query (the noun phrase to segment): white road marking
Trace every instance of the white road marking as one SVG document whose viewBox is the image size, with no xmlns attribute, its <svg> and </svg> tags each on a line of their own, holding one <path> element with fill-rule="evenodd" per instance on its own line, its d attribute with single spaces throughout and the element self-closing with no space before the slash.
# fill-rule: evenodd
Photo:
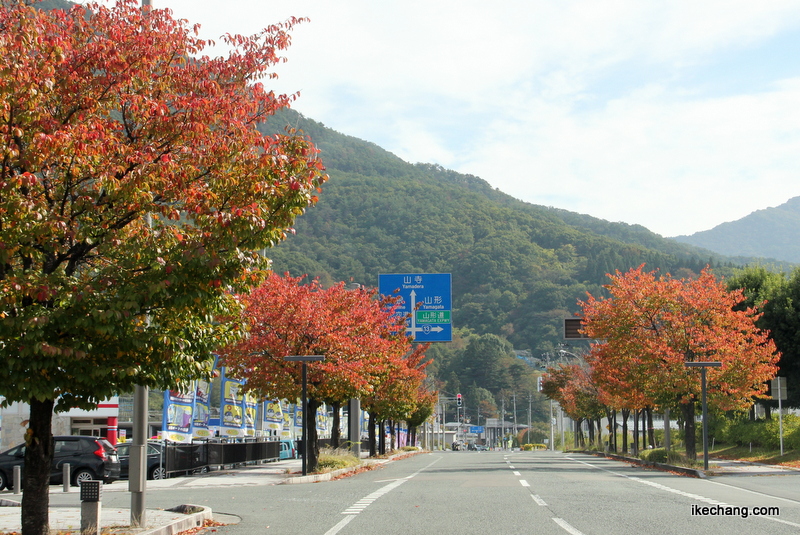
<svg viewBox="0 0 800 535">
<path fill-rule="evenodd" d="M 721 502 L 695 494 L 682 491 L 654 482 L 642 479 L 634 476 L 630 476 L 599 467 L 590 463 L 578 460 L 567 456 L 566 458 L 593 468 L 599 470 L 640 483 L 651 486 L 660 490 L 676 494 L 706 503 L 714 505 L 720 505 L 727 506 L 727 503 Z M 771 516 L 758 516 L 757 518 L 768 520 L 800 528 L 800 524 L 795 523 L 783 520 L 779 518 Z M 727 487 L 734 488 L 738 490 L 743 490 L 757 494 L 762 494 L 754 491 L 748 491 L 727 485 L 721 484 Z"/>
<path fill-rule="evenodd" d="M 572 535 L 584 535 L 582 532 L 573 527 L 562 519 L 553 517 L 553 521 L 565 530 Z"/>
<path fill-rule="evenodd" d="M 540 506 L 547 506 L 546 502 L 537 495 L 531 495 L 532 499 Z"/>
<path fill-rule="evenodd" d="M 338 533 L 342 529 L 355 517 L 353 516 L 347 516 L 341 520 L 341 521 L 328 531 L 324 535 L 334 535 Z"/>
<path fill-rule="evenodd" d="M 525 487 L 530 487 L 529 483 L 525 480 L 519 480 L 522 486 Z"/>
</svg>

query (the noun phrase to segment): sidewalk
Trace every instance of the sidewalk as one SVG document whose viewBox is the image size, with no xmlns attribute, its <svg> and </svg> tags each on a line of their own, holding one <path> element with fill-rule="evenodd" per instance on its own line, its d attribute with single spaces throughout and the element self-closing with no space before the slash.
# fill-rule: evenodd
<svg viewBox="0 0 800 535">
<path fill-rule="evenodd" d="M 301 460 L 289 460 L 277 462 L 208 472 L 206 474 L 147 481 L 147 490 L 176 488 L 272 485 L 279 484 L 298 477 L 291 474 L 301 471 Z M 210 508 L 177 504 L 173 510 L 147 509 L 145 513 L 145 528 L 131 528 L 130 508 L 102 508 L 100 518 L 102 531 L 109 533 L 140 535 L 170 535 L 203 525 L 204 521 L 213 519 L 214 515 Z M 51 496 L 59 494 L 75 497 L 76 507 L 51 507 L 49 511 L 50 526 L 53 533 L 80 533 L 81 521 L 81 512 L 78 487 L 73 487 L 65 494 L 61 485 L 50 485 Z M 21 532 L 21 494 L 15 494 L 11 491 L 2 491 L 0 495 L 0 534 Z M 103 486 L 103 493 L 129 492 L 127 480 L 122 480 Z M 217 519 L 230 522 L 231 518 L 226 516 L 225 520 Z"/>
<path fill-rule="evenodd" d="M 779 466 L 741 461 L 709 458 L 709 471 L 641 460 L 637 458 L 607 452 L 574 450 L 569 453 L 581 453 L 604 457 L 645 467 L 654 468 L 687 475 L 692 477 L 705 478 L 717 476 L 732 475 L 784 475 L 800 473 L 798 469 Z"/>
<path fill-rule="evenodd" d="M 325 474 L 298 475 L 302 469 L 302 461 L 298 459 L 288 460 L 213 471 L 204 474 L 147 481 L 147 489 L 195 488 L 199 487 L 256 486 L 325 481 L 361 468 L 345 469 Z M 171 511 L 147 509 L 145 513 L 146 528 L 130 528 L 130 508 L 103 508 L 101 512 L 101 527 L 104 533 L 124 535 L 171 535 L 202 525 L 206 519 L 214 519 L 224 523 L 234 523 L 235 519 L 227 515 L 215 518 L 211 508 L 177 504 Z M 63 486 L 50 485 L 50 495 L 63 494 L 75 497 L 76 507 L 51 507 L 49 511 L 50 526 L 53 533 L 80 533 L 81 513 L 78 487 L 72 487 L 68 493 L 63 493 Z M 19 507 L 22 495 L 3 490 L 0 494 L 0 534 L 19 533 L 21 529 L 21 511 Z M 102 492 L 129 492 L 127 481 L 122 480 L 103 486 Z M 385 459 L 364 459 L 365 464 L 383 464 L 408 453 L 404 452 Z M 180 511 L 188 508 L 187 512 Z"/>
</svg>

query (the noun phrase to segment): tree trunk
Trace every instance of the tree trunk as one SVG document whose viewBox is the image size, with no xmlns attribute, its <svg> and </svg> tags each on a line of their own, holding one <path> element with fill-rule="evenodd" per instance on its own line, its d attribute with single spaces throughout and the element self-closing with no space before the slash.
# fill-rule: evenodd
<svg viewBox="0 0 800 535">
<path fill-rule="evenodd" d="M 306 421 L 306 429 L 308 445 L 306 449 L 308 454 L 308 458 L 306 462 L 307 470 L 310 473 L 317 471 L 319 458 L 319 449 L 318 436 L 316 424 L 316 416 L 318 408 L 321 406 L 321 402 L 313 398 L 309 398 L 308 403 L 308 410 L 303 416 Z"/>
<path fill-rule="evenodd" d="M 648 438 L 648 442 L 651 448 L 655 448 L 656 444 L 655 443 L 655 437 L 653 419 L 653 412 L 652 408 L 647 408 L 647 420 Z"/>
<path fill-rule="evenodd" d="M 641 412 L 642 439 L 642 450 L 646 450 L 648 445 L 647 438 L 647 420 L 646 416 L 647 412 L 647 408 L 643 408 L 640 412 Z"/>
<path fill-rule="evenodd" d="M 368 414 L 368 430 L 369 452 L 369 457 L 375 457 L 379 454 L 377 453 L 376 434 L 376 420 L 373 412 L 371 410 Z"/>
<path fill-rule="evenodd" d="M 681 409 L 684 421 L 684 426 L 685 448 L 688 459 L 693 461 L 696 460 L 696 453 L 695 408 L 694 400 L 690 402 L 681 404 Z"/>
<path fill-rule="evenodd" d="M 632 450 L 631 454 L 638 457 L 639 450 L 638 446 L 639 430 L 638 428 L 639 424 L 639 410 L 637 409 L 633 411 L 633 422 L 634 426 L 632 439 L 633 437 Z"/>
<path fill-rule="evenodd" d="M 395 446 L 396 444 L 396 424 L 394 420 L 389 420 L 390 430 L 390 436 L 389 451 L 393 451 L 397 448 Z"/>
<path fill-rule="evenodd" d="M 622 426 L 622 453 L 626 455 L 628 454 L 628 426 L 627 424 L 630 413 L 630 409 L 622 409 L 621 412 L 623 421 Z"/>
<path fill-rule="evenodd" d="M 54 403 L 53 399 L 41 401 L 33 399 L 30 402 L 30 416 L 28 426 L 24 461 L 23 482 L 24 490 L 21 505 L 22 527 L 22 535 L 47 535 L 49 531 L 49 484 L 53 451 L 53 440 L 51 426 Z"/>
<path fill-rule="evenodd" d="M 380 420 L 379 423 L 378 428 L 379 436 L 378 434 L 379 446 L 379 454 L 382 455 L 386 454 L 385 420 Z"/>
<path fill-rule="evenodd" d="M 331 436 L 331 447 L 334 449 L 338 449 L 340 445 L 340 403 L 336 402 L 331 404 L 333 412 L 333 420 Z"/>
</svg>

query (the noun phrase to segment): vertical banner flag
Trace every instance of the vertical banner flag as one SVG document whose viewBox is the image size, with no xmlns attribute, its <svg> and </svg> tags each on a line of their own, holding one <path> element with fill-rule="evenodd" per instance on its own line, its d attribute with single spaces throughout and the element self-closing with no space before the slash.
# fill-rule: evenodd
<svg viewBox="0 0 800 535">
<path fill-rule="evenodd" d="M 214 435 L 210 429 L 208 423 L 209 417 L 210 403 L 211 383 L 203 380 L 196 381 L 195 396 L 195 400 L 194 411 L 192 421 L 192 436 L 199 438 L 208 438 Z"/>
<path fill-rule="evenodd" d="M 263 429 L 271 431 L 278 435 L 283 429 L 283 424 L 284 418 L 280 400 L 273 400 L 269 401 L 265 401 L 263 405 Z"/>
<path fill-rule="evenodd" d="M 245 431 L 245 435 L 250 437 L 255 436 L 255 426 L 257 415 L 258 398 L 252 393 L 248 391 L 244 396 L 244 412 L 245 420 L 244 425 Z"/>
<path fill-rule="evenodd" d="M 243 400 L 242 385 L 241 381 L 226 376 L 226 369 L 222 367 L 221 396 L 221 402 L 222 408 L 221 412 L 220 431 L 222 435 L 232 437 L 244 436 Z"/>
<path fill-rule="evenodd" d="M 288 403 L 288 399 L 281 402 L 281 408 L 283 415 L 283 428 L 281 432 L 281 437 L 292 439 L 295 437 L 294 430 L 292 424 L 294 420 L 293 414 L 295 409 L 295 405 Z"/>
<path fill-rule="evenodd" d="M 173 442 L 190 442 L 192 437 L 191 427 L 194 401 L 194 389 L 192 384 L 189 389 L 173 390 L 168 390 L 164 392 L 164 405 L 162 421 L 162 428 L 166 435 L 161 436 Z"/>
</svg>

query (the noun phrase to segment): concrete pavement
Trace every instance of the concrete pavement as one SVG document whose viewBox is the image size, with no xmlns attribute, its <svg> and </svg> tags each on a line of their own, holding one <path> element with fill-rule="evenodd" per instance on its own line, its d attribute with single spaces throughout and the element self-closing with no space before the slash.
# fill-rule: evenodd
<svg viewBox="0 0 800 535">
<path fill-rule="evenodd" d="M 300 476 L 301 460 L 287 460 L 212 471 L 204 474 L 147 481 L 147 489 L 176 489 L 255 486 L 313 482 L 328 480 L 353 470 L 347 469 L 327 474 Z M 235 523 L 237 519 L 228 515 L 215 517 L 214 513 L 208 508 L 169 511 L 154 509 L 146 510 L 146 527 L 134 529 L 130 527 L 130 509 L 104 507 L 101 513 L 101 523 L 104 533 L 140 535 L 171 535 L 202 525 L 206 519 L 212 519 L 225 523 Z M 65 494 L 62 486 L 51 486 L 51 499 L 57 495 L 74 499 L 75 507 L 50 507 L 51 529 L 55 532 L 80 533 L 80 513 L 79 490 L 74 486 Z M 794 470 L 761 464 L 713 459 L 709 471 L 704 477 L 711 477 L 729 474 L 750 475 L 775 475 L 790 472 Z M 5 491 L 0 493 L 0 534 L 19 533 L 21 529 L 20 495 Z M 103 487 L 103 493 L 128 492 L 128 481 L 119 481 Z M 365 461 L 374 464 L 386 463 L 404 454 L 385 459 Z M 453 454 L 480 454 L 480 452 L 453 452 Z"/>
<path fill-rule="evenodd" d="M 292 475 L 301 471 L 301 460 L 287 460 L 277 462 L 212 471 L 205 474 L 148 481 L 147 488 L 152 490 L 175 488 L 274 485 L 298 478 L 312 480 L 313 476 L 300 476 Z M 130 509 L 102 507 L 100 518 L 102 531 L 109 534 L 156 535 L 170 535 L 203 525 L 204 521 L 214 519 L 214 513 L 207 507 L 196 507 L 176 504 L 175 510 L 147 509 L 145 513 L 146 526 L 141 528 L 131 528 Z M 76 507 L 51 507 L 49 511 L 50 526 L 53 533 L 80 533 L 81 521 L 80 493 L 78 487 L 72 487 L 68 493 L 64 493 L 63 486 L 50 485 L 51 500 L 56 496 L 74 498 Z M 0 492 L 0 534 L 21 532 L 21 494 L 15 494 L 11 491 Z M 103 493 L 128 492 L 128 481 L 119 481 L 103 486 Z M 226 514 L 225 519 L 216 519 L 225 523 L 236 521 Z"/>
<path fill-rule="evenodd" d="M 305 483 L 329 480 L 356 469 L 345 469 L 323 474 L 301 476 L 302 462 L 299 458 L 269 463 L 239 466 L 235 468 L 216 470 L 203 474 L 147 481 L 147 489 L 186 489 L 190 488 L 233 487 Z M 172 510 L 147 509 L 145 513 L 146 526 L 142 528 L 130 528 L 130 509 L 102 507 L 100 518 L 103 533 L 126 535 L 171 535 L 202 525 L 207 520 L 216 520 L 222 523 L 235 523 L 238 519 L 229 515 L 215 515 L 210 508 L 176 504 L 176 508 Z M 51 529 L 54 533 L 80 533 L 81 519 L 80 493 L 78 487 L 72 487 L 66 494 L 61 485 L 50 485 L 51 504 L 55 496 L 67 497 L 77 504 L 73 507 L 50 507 L 49 514 Z M 21 494 L 3 490 L 0 494 L 0 534 L 19 533 L 21 529 L 21 511 L 20 506 Z M 103 486 L 102 493 L 129 492 L 127 481 L 122 480 Z M 384 459 L 364 459 L 366 464 L 382 464 L 408 452 Z"/>
</svg>

